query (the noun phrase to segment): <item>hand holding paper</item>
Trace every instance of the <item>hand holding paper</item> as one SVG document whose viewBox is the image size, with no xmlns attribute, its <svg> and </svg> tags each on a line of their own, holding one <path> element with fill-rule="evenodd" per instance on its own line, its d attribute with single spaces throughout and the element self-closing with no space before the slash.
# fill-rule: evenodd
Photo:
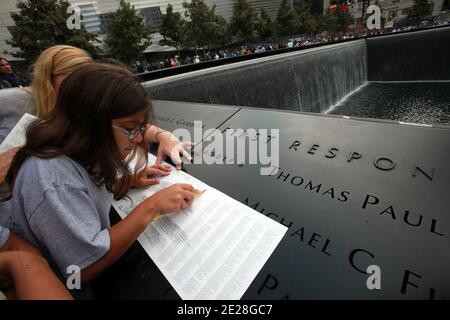
<svg viewBox="0 0 450 320">
<path fill-rule="evenodd" d="M 287 231 L 286 227 L 276 222 L 182 171 L 175 171 L 161 179 L 161 183 L 146 189 L 134 189 L 128 195 L 131 200 L 124 199 L 114 203 L 115 208 L 123 219 L 137 205 L 152 195 L 169 190 L 175 185 L 189 184 L 193 202 L 178 214 L 171 214 L 150 224 L 138 239 L 140 243 L 182 299 L 240 299 Z M 155 160 L 155 156 L 149 155 L 151 164 Z"/>
</svg>

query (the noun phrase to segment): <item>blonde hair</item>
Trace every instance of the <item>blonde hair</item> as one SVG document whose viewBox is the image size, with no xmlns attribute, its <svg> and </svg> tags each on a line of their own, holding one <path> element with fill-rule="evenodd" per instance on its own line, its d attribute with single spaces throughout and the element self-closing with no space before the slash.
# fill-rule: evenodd
<svg viewBox="0 0 450 320">
<path fill-rule="evenodd" d="M 52 80 L 54 76 L 63 75 L 67 75 L 79 69 L 85 64 L 93 61 L 90 55 L 82 49 L 67 45 L 56 45 L 44 50 L 40 55 L 34 65 L 33 70 L 33 78 L 31 86 L 33 93 L 33 97 L 37 110 L 37 116 L 41 118 L 47 116 L 53 109 L 56 102 L 57 92 L 53 86 Z"/>
</svg>

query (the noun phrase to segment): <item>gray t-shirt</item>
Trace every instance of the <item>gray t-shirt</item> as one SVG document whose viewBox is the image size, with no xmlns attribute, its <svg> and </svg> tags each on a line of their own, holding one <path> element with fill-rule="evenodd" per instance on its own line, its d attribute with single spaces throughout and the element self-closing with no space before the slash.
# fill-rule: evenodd
<svg viewBox="0 0 450 320">
<path fill-rule="evenodd" d="M 27 87 L 28 88 L 15 88 L 5 89 L 0 91 L 0 143 L 4 142 L 3 141 L 23 115 L 26 113 L 35 114 L 36 112 L 36 107 L 33 98 L 31 88 Z M 0 225 L 7 227 L 11 224 L 10 218 L 11 214 L 10 201 L 0 201 Z"/>
<path fill-rule="evenodd" d="M 0 143 L 3 141 L 15 125 L 25 113 L 36 114 L 36 108 L 31 91 L 31 88 L 12 88 L 8 89 L 0 90 Z"/>
<path fill-rule="evenodd" d="M 0 226 L 6 227 L 10 227 L 9 226 L 11 222 L 11 206 L 10 201 L 0 201 Z M 5 190 L 9 190 L 9 187 L 7 187 L 6 183 L 2 183 L 4 184 L 0 185 L 0 190 L 1 188 L 2 192 Z"/>
<path fill-rule="evenodd" d="M 13 217 L 12 231 L 38 248 L 57 273 L 65 279 L 71 275 L 66 273 L 68 265 L 78 265 L 82 270 L 98 260 L 107 253 L 110 247 L 110 240 L 108 230 L 110 226 L 109 213 L 113 199 L 113 195 L 107 191 L 105 187 L 98 187 L 83 167 L 77 162 L 66 156 L 60 156 L 49 159 L 42 159 L 35 157 L 28 158 L 23 164 L 15 182 L 11 202 Z"/>
<path fill-rule="evenodd" d="M 9 237 L 10 233 L 8 229 L 3 227 L 0 224 L 0 248 L 6 243 Z"/>
</svg>

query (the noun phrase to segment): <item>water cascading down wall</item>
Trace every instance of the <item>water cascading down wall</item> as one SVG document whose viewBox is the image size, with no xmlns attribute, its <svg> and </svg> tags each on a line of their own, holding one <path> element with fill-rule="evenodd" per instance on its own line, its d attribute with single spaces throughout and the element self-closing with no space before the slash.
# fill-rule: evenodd
<svg viewBox="0 0 450 320">
<path fill-rule="evenodd" d="M 311 112 L 323 112 L 331 105 L 335 104 L 344 96 L 363 84 L 367 77 L 367 62 L 366 45 L 364 40 L 349 43 L 339 44 L 269 57 L 207 69 L 148 82 L 144 84 L 153 99 L 204 103 L 278 109 Z"/>
<path fill-rule="evenodd" d="M 450 80 L 450 28 L 438 29 L 359 40 L 304 50 L 211 68 L 147 82 L 143 84 L 153 99 L 253 107 L 297 111 L 323 113 L 368 81 L 407 81 L 430 80 Z"/>
</svg>

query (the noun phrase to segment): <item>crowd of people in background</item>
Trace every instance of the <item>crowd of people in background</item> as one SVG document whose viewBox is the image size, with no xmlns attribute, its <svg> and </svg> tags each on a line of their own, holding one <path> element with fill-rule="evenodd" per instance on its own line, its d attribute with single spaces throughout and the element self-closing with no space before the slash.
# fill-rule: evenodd
<svg viewBox="0 0 450 320">
<path fill-rule="evenodd" d="M 202 62 L 247 55 L 286 48 L 301 47 L 307 46 L 320 43 L 324 43 L 335 40 L 330 38 L 318 38 L 313 40 L 309 39 L 302 40 L 298 39 L 292 39 L 285 43 L 271 42 L 262 43 L 254 45 L 243 45 L 237 48 L 230 49 L 228 48 L 222 48 L 215 50 L 198 50 L 197 53 L 181 55 L 177 54 L 172 56 L 159 58 L 150 62 L 144 61 L 137 61 L 130 68 L 133 73 L 141 73 L 184 65 L 194 64 Z M 343 36 L 336 39 L 339 40 L 354 38 L 354 36 Z"/>
<path fill-rule="evenodd" d="M 208 61 L 240 56 L 287 48 L 292 48 L 305 47 L 318 44 L 351 39 L 363 38 L 369 36 L 421 29 L 443 25 L 447 25 L 448 22 L 437 23 L 417 26 L 413 25 L 383 30 L 367 30 L 364 32 L 354 32 L 336 36 L 322 36 L 293 38 L 282 42 L 270 41 L 253 44 L 249 44 L 238 47 L 224 48 L 220 48 L 212 50 L 198 50 L 194 53 L 180 54 L 175 54 L 147 61 L 137 61 L 130 66 L 130 71 L 136 74 L 158 70 L 203 62 Z"/>
</svg>

